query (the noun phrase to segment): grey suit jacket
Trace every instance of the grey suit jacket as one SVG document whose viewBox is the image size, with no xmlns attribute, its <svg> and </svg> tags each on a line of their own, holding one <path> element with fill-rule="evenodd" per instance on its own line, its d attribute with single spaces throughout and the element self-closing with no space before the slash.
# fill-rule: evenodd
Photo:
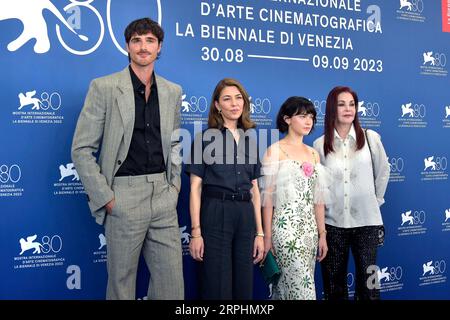
<svg viewBox="0 0 450 320">
<path fill-rule="evenodd" d="M 130 73 L 128 67 L 121 71 L 92 81 L 82 110 L 79 117 L 72 144 L 72 160 L 87 193 L 89 207 L 98 224 L 103 224 L 106 210 L 103 206 L 115 197 L 111 188 L 115 174 L 127 156 L 133 131 L 135 119 L 135 106 L 134 93 Z M 180 191 L 181 179 L 181 163 L 179 134 L 180 120 L 181 97 L 182 91 L 180 86 L 156 75 L 160 111 L 161 135 L 163 154 L 166 166 L 167 181 Z M 101 148 L 98 161 L 94 155 Z"/>
</svg>

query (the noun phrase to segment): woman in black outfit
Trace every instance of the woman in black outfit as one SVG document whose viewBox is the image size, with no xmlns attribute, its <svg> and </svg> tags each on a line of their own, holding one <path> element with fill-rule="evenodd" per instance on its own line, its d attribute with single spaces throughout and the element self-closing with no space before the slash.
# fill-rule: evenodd
<svg viewBox="0 0 450 320">
<path fill-rule="evenodd" d="M 239 82 L 233 79 L 225 78 L 218 83 L 214 91 L 211 102 L 208 121 L 208 129 L 195 137 L 191 152 L 191 163 L 186 166 L 186 171 L 190 176 L 191 187 L 190 196 L 191 233 L 190 250 L 191 256 L 202 263 L 201 282 L 201 298 L 206 299 L 247 300 L 253 298 L 253 265 L 262 260 L 264 249 L 263 232 L 261 220 L 260 197 L 257 180 L 260 176 L 260 163 L 257 150 L 256 140 L 251 138 L 249 134 L 256 125 L 250 120 L 250 103 L 248 94 Z"/>
</svg>

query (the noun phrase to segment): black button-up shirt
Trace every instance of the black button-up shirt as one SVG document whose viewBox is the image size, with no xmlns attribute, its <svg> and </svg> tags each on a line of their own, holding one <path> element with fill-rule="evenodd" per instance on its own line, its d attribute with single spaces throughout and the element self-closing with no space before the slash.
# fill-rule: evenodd
<svg viewBox="0 0 450 320">
<path fill-rule="evenodd" d="M 231 193 L 244 193 L 249 191 L 252 187 L 252 180 L 259 178 L 261 175 L 261 166 L 258 153 L 256 140 L 242 132 L 237 145 L 232 134 L 227 128 L 221 130 L 215 129 L 207 129 L 203 133 L 196 136 L 192 145 L 191 150 L 190 163 L 186 165 L 185 170 L 186 174 L 194 174 L 202 179 L 203 188 L 216 191 Z M 213 139 L 209 139 L 210 134 L 218 138 L 220 141 Z"/>
<path fill-rule="evenodd" d="M 157 87 L 154 72 L 152 75 L 152 82 L 150 94 L 148 100 L 145 99 L 145 86 L 139 79 L 130 66 L 129 68 L 134 91 L 135 105 L 135 119 L 133 132 L 130 146 L 127 157 L 115 175 L 117 176 L 141 175 L 164 172 L 165 168 L 161 139 L 160 122 L 160 113 Z"/>
</svg>

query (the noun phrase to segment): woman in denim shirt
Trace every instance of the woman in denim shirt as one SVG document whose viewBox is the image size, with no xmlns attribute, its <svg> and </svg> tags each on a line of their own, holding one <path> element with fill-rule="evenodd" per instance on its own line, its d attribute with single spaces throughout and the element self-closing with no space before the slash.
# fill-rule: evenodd
<svg viewBox="0 0 450 320">
<path fill-rule="evenodd" d="M 257 180 L 261 175 L 261 170 L 256 141 L 249 134 L 255 126 L 250 119 L 250 102 L 248 94 L 239 82 L 233 79 L 225 78 L 218 83 L 214 91 L 211 102 L 208 121 L 208 129 L 195 137 L 192 147 L 190 164 L 186 166 L 186 171 L 190 176 L 191 186 L 190 197 L 191 233 L 190 252 L 193 258 L 201 263 L 201 298 L 205 299 L 248 300 L 253 298 L 253 265 L 262 260 L 264 249 L 263 233 L 261 217 L 260 195 Z"/>
</svg>

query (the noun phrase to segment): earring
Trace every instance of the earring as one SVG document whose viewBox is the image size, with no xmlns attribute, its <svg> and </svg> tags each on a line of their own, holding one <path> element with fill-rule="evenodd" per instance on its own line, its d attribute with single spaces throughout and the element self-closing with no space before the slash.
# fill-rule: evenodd
<svg viewBox="0 0 450 320">
<path fill-rule="evenodd" d="M 219 114 L 223 113 L 222 112 L 222 110 L 220 109 L 218 109 Z"/>
</svg>

